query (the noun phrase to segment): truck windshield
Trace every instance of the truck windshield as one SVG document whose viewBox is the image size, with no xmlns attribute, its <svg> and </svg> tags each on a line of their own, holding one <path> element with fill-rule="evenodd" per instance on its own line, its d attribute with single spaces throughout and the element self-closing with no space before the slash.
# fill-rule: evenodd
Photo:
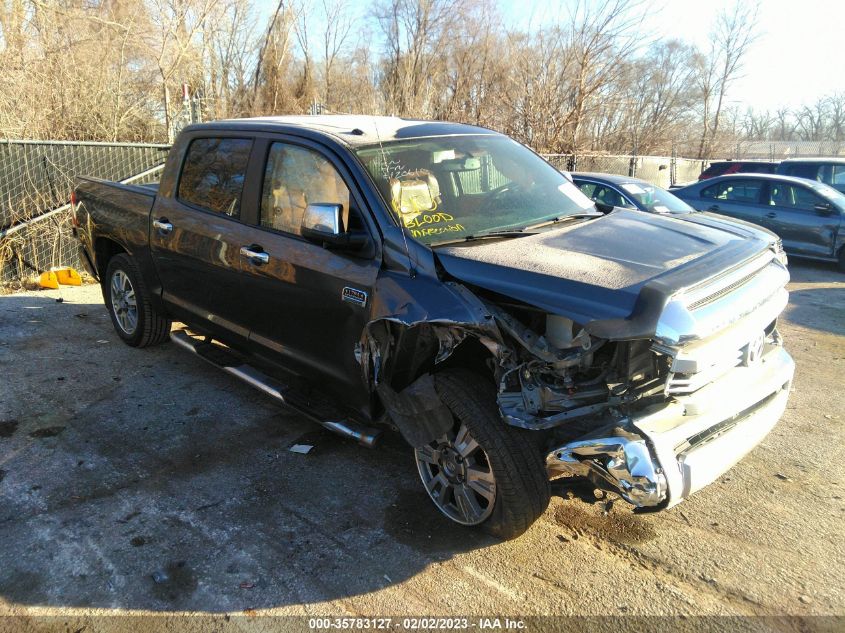
<svg viewBox="0 0 845 633">
<path fill-rule="evenodd" d="M 502 231 L 513 231 L 594 209 L 594 203 L 550 164 L 520 144 L 504 136 L 482 135 L 463 135 L 391 141 L 359 148 L 356 153 L 368 170 L 397 222 L 403 224 L 414 238 L 426 244 Z"/>
</svg>

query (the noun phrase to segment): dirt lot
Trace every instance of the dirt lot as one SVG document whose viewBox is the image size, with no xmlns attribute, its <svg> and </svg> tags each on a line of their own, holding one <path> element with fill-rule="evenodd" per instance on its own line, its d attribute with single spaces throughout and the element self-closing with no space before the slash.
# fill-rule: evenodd
<svg viewBox="0 0 845 633">
<path fill-rule="evenodd" d="M 607 515 L 587 491 L 558 488 L 548 511 L 524 537 L 506 544 L 447 524 L 423 495 L 408 449 L 397 438 L 371 451 L 329 434 L 172 345 L 138 351 L 123 345 L 113 332 L 97 286 L 0 296 L 0 614 L 190 613 L 366 614 L 771 615 L 844 614 L 845 510 L 845 277 L 827 265 L 794 264 L 792 294 L 782 331 L 799 367 L 787 414 L 766 441 L 722 479 L 680 506 L 658 515 L 635 515 L 620 501 Z M 287 451 L 297 441 L 316 445 L 308 456 Z"/>
</svg>

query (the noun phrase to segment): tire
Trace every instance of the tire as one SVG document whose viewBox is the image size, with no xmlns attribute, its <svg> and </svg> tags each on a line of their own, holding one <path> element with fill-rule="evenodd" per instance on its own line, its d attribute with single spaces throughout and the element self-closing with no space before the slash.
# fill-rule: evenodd
<svg viewBox="0 0 845 633">
<path fill-rule="evenodd" d="M 838 259 L 838 268 L 840 272 L 845 273 L 845 246 L 840 249 Z"/>
<path fill-rule="evenodd" d="M 546 509 L 550 499 L 550 484 L 541 453 L 529 440 L 527 433 L 506 425 L 501 418 L 492 383 L 476 373 L 461 369 L 449 369 L 435 375 L 435 388 L 440 398 L 453 414 L 455 425 L 450 433 L 436 441 L 415 450 L 415 457 L 423 486 L 439 511 L 457 523 L 480 528 L 501 539 L 512 539 L 524 533 Z"/>
<path fill-rule="evenodd" d="M 116 255 L 109 260 L 105 277 L 102 282 L 102 289 L 105 303 L 117 335 L 128 345 L 140 348 L 158 344 L 168 340 L 172 321 L 158 312 L 150 303 L 148 291 L 138 268 L 132 258 L 124 253 Z"/>
</svg>

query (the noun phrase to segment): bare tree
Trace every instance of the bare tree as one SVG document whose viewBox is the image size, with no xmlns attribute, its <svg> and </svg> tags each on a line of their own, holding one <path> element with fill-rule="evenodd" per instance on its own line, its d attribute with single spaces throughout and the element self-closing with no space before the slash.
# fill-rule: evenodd
<svg viewBox="0 0 845 633">
<path fill-rule="evenodd" d="M 838 143 L 845 141 L 845 92 L 841 92 L 828 97 L 828 104 L 829 128 L 827 132 L 827 138 Z"/>
<path fill-rule="evenodd" d="M 424 115 L 430 108 L 436 79 L 445 69 L 446 36 L 461 19 L 461 2 L 457 0 L 383 0 L 373 10 L 386 42 L 386 58 L 383 62 L 386 100 L 389 109 L 399 115 Z"/>
<path fill-rule="evenodd" d="M 797 124 L 797 130 L 801 140 L 810 141 L 819 141 L 823 139 L 825 130 L 825 123 L 829 119 L 828 104 L 828 100 L 823 98 L 810 105 L 806 105 L 797 110 L 794 116 Z"/>
<path fill-rule="evenodd" d="M 214 118 L 234 117 L 249 113 L 251 102 L 252 69 L 259 57 L 255 54 L 257 26 L 251 0 L 221 0 L 207 15 L 201 32 L 202 50 L 200 76 L 195 82 L 194 89 L 208 115 Z"/>
<path fill-rule="evenodd" d="M 150 17 L 153 26 L 147 37 L 148 44 L 155 55 L 155 62 L 161 84 L 163 111 L 168 138 L 172 140 L 173 129 L 172 122 L 174 111 L 171 95 L 181 81 L 189 77 L 198 77 L 201 57 L 201 44 L 198 40 L 198 36 L 210 13 L 217 5 L 220 0 L 147 0 L 151 5 Z"/>
<path fill-rule="evenodd" d="M 714 144 L 719 127 L 725 98 L 731 85 L 738 77 L 742 69 L 742 64 L 749 49 L 759 36 L 757 28 L 758 3 L 749 3 L 742 0 L 735 0 L 732 7 L 719 12 L 710 39 L 710 48 L 708 57 L 703 61 L 699 82 L 702 94 L 703 111 L 702 116 L 702 133 L 698 154 L 698 158 L 708 158 Z M 715 98 L 715 106 L 711 103 Z"/>
<path fill-rule="evenodd" d="M 575 59 L 575 71 L 574 84 L 569 92 L 570 111 L 567 122 L 569 129 L 569 146 L 573 151 L 579 147 L 580 135 L 594 97 L 607 85 L 619 78 L 623 62 L 632 55 L 641 42 L 640 30 L 636 28 L 642 21 L 642 14 L 636 11 L 640 3 L 623 0 L 603 0 L 595 5 L 578 2 L 572 14 L 570 33 L 570 54 Z"/>
<path fill-rule="evenodd" d="M 333 104 L 332 86 L 333 73 L 336 69 L 338 59 L 343 53 L 348 45 L 351 33 L 355 23 L 354 19 L 350 14 L 348 0 L 321 0 L 322 17 L 324 21 L 324 27 L 321 40 L 322 48 L 323 99 L 326 104 Z"/>
<path fill-rule="evenodd" d="M 695 71 L 695 49 L 676 40 L 654 42 L 642 56 L 622 63 L 622 72 L 618 80 L 603 89 L 598 99 L 598 106 L 592 116 L 589 133 L 593 146 L 611 151 L 647 153 L 670 147 L 675 140 L 682 138 L 693 121 L 691 111 L 699 99 L 696 91 L 691 88 Z"/>
<path fill-rule="evenodd" d="M 335 112 L 387 113 L 470 122 L 498 129 L 542 151 L 669 152 L 674 148 L 704 157 L 754 139 L 845 141 L 845 93 L 832 94 L 796 108 L 782 107 L 766 112 L 731 106 L 728 97 L 755 37 L 756 5 L 738 2 L 718 15 L 705 52 L 673 40 L 644 41 L 639 27 L 642 5 L 621 0 L 560 0 L 557 23 L 507 29 L 498 10 L 501 0 L 370 0 L 363 9 L 349 0 L 276 0 L 265 22 L 257 10 L 260 0 L 0 0 L 0 136 L 114 140 L 165 140 L 185 111 L 172 97 L 186 81 L 210 118 L 282 113 L 305 113 L 316 97 Z M 374 20 L 360 19 L 363 10 Z"/>
</svg>

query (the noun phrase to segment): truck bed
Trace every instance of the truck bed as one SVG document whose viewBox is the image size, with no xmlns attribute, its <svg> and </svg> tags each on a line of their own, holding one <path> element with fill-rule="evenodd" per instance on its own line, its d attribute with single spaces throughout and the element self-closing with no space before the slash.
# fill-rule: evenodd
<svg viewBox="0 0 845 633">
<path fill-rule="evenodd" d="M 76 191 L 77 206 L 75 211 L 78 225 L 78 233 L 87 254 L 96 267 L 97 250 L 93 233 L 95 226 L 97 236 L 114 237 L 116 242 L 124 245 L 131 254 L 137 254 L 140 259 L 145 259 L 149 251 L 149 229 L 150 215 L 157 193 L 158 185 L 133 185 L 109 181 L 91 177 L 80 177 Z"/>
</svg>

